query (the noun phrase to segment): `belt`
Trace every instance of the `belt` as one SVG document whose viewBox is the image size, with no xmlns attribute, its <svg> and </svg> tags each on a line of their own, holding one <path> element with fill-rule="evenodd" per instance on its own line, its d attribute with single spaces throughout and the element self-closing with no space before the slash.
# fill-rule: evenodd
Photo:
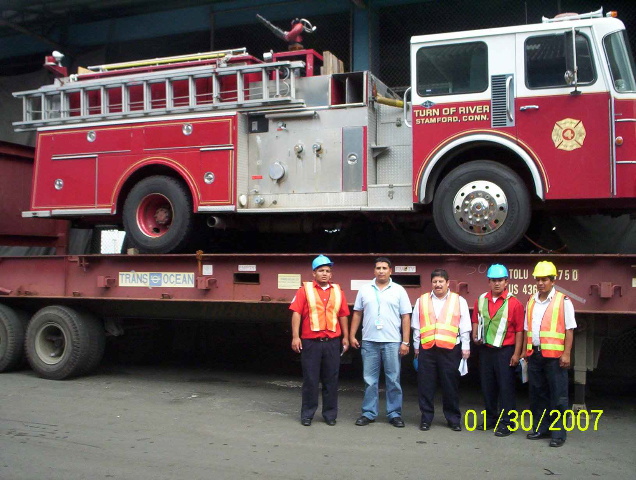
<svg viewBox="0 0 636 480">
<path fill-rule="evenodd" d="M 321 337 L 317 338 L 305 339 L 308 340 L 320 342 L 325 342 L 337 339 L 339 337 L 330 338 L 332 337 Z"/>
<path fill-rule="evenodd" d="M 535 346 L 533 345 L 532 349 L 537 352 L 541 352 L 541 347 L 539 346 Z"/>
</svg>

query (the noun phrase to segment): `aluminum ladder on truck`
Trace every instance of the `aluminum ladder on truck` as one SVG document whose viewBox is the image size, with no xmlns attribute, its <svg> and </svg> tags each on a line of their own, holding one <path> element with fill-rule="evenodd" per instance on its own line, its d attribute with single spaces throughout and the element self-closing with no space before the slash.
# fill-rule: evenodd
<svg viewBox="0 0 636 480">
<path fill-rule="evenodd" d="M 221 61 L 199 66 L 191 66 L 191 56 L 181 56 L 138 62 L 133 62 L 90 67 L 90 79 L 82 79 L 86 74 L 72 75 L 62 80 L 62 84 L 46 86 L 33 90 L 13 93 L 14 97 L 23 99 L 23 121 L 13 123 L 15 131 L 28 131 L 47 126 L 60 125 L 76 125 L 86 121 L 94 121 L 224 109 L 246 109 L 252 107 L 275 106 L 302 106 L 304 101 L 296 98 L 296 71 L 305 67 L 305 63 L 301 61 L 282 61 L 253 64 L 227 65 Z M 128 68 L 161 64 L 170 66 L 159 71 L 141 72 L 124 72 Z M 188 66 L 177 66 L 178 61 L 188 61 Z M 109 72 L 109 76 L 99 77 L 102 72 Z"/>
</svg>

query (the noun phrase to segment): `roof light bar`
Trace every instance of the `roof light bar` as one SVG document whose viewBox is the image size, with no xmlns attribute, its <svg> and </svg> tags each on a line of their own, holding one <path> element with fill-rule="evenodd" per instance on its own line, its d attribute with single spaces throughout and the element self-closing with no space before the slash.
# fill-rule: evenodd
<svg viewBox="0 0 636 480">
<path fill-rule="evenodd" d="M 602 6 L 599 10 L 587 13 L 582 14 L 572 13 L 562 13 L 557 15 L 553 18 L 542 17 L 542 23 L 550 23 L 566 21 L 586 19 L 593 18 L 603 18 L 603 10 Z M 611 13 L 617 13 L 615 12 L 608 12 Z"/>
</svg>

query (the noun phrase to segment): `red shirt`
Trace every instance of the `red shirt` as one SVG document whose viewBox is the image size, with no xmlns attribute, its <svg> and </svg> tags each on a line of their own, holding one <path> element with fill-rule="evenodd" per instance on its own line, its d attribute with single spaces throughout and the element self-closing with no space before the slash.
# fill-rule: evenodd
<svg viewBox="0 0 636 480">
<path fill-rule="evenodd" d="M 508 300 L 508 327 L 503 341 L 502 346 L 515 345 L 515 333 L 524 331 L 524 306 L 518 301 L 516 297 L 510 297 Z M 492 292 L 489 291 L 486 295 L 488 302 L 488 309 L 491 319 L 503 305 L 504 299 L 508 292 L 507 288 L 497 299 L 494 303 L 492 300 Z M 472 314 L 472 324 L 478 324 L 479 303 L 479 299 L 476 299 Z"/>
<path fill-rule="evenodd" d="M 311 330 L 309 318 L 309 309 L 304 286 L 301 286 L 293 299 L 289 309 L 301 315 L 301 329 L 300 336 L 305 339 L 309 339 L 325 337 L 336 338 L 342 335 L 339 321 L 336 325 L 336 331 L 334 332 L 328 330 L 314 331 Z M 328 288 L 324 290 L 320 287 L 316 281 L 313 281 L 313 286 L 316 291 L 316 295 L 320 298 L 326 306 L 333 288 L 331 282 Z M 338 317 L 344 317 L 349 316 L 350 312 L 343 291 L 342 293 L 342 303 L 338 312 Z"/>
</svg>

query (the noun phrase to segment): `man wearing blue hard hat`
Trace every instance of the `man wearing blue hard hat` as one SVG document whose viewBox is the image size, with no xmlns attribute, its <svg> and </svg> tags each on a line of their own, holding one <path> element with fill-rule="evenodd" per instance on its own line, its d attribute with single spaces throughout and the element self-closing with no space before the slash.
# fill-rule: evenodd
<svg viewBox="0 0 636 480">
<path fill-rule="evenodd" d="M 490 290 L 479 296 L 475 303 L 472 316 L 472 337 L 475 345 L 482 345 L 479 351 L 480 380 L 486 415 L 484 423 L 477 428 L 481 430 L 494 429 L 496 437 L 505 437 L 511 434 L 510 424 L 511 412 L 516 411 L 515 369 L 522 354 L 524 331 L 524 307 L 508 290 L 509 273 L 507 268 L 500 264 L 492 264 L 486 272 Z"/>
<path fill-rule="evenodd" d="M 322 383 L 322 415 L 325 422 L 331 426 L 335 425 L 338 411 L 338 381 L 340 365 L 340 357 L 349 347 L 348 316 L 350 312 L 343 292 L 338 284 L 331 283 L 333 262 L 326 256 L 320 254 L 312 261 L 313 282 L 304 282 L 297 292 L 289 308 L 293 311 L 292 318 L 292 350 L 301 354 L 303 377 L 301 417 L 301 425 L 310 426 L 318 406 L 319 394 L 319 384 Z"/>
</svg>

